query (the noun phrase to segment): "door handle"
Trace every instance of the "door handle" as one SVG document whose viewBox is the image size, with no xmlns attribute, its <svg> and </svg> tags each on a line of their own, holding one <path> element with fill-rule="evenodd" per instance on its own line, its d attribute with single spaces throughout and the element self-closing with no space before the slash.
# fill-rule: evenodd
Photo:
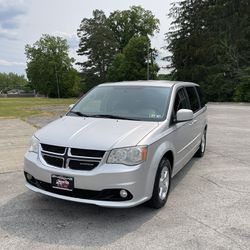
<svg viewBox="0 0 250 250">
<path fill-rule="evenodd" d="M 187 124 L 192 125 L 196 123 L 197 121 L 198 120 L 193 120 L 189 123 Z"/>
</svg>

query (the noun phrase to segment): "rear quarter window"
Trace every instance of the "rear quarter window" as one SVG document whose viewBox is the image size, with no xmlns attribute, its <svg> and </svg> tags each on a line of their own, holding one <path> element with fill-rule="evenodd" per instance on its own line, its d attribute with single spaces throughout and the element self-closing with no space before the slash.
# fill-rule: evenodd
<svg viewBox="0 0 250 250">
<path fill-rule="evenodd" d="M 202 91 L 200 87 L 197 86 L 195 87 L 199 96 L 201 107 L 204 107 L 207 102 L 206 101 Z"/>
<path fill-rule="evenodd" d="M 200 103 L 198 95 L 196 90 L 195 87 L 186 87 L 186 90 L 188 95 L 191 108 L 191 109 L 194 113 L 197 112 L 200 108 Z"/>
</svg>

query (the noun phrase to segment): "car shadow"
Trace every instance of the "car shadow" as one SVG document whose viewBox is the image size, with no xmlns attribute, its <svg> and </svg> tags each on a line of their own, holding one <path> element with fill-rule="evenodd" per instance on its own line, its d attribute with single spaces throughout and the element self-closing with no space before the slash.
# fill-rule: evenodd
<svg viewBox="0 0 250 250">
<path fill-rule="evenodd" d="M 129 233 L 135 231 L 157 214 L 159 210 L 151 209 L 143 205 L 137 207 L 126 209 L 118 209 L 106 208 L 90 205 L 65 201 L 44 196 L 30 191 L 26 191 L 12 199 L 0 207 L 0 228 L 14 236 L 37 242 L 69 246 L 79 246 L 83 247 L 94 246 L 104 246 L 116 241 L 120 238 Z"/>
</svg>

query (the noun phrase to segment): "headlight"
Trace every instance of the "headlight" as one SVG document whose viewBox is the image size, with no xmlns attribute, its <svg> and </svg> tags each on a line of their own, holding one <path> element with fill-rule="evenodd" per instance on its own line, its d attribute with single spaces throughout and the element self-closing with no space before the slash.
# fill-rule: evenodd
<svg viewBox="0 0 250 250">
<path fill-rule="evenodd" d="M 145 146 L 139 146 L 135 147 L 131 147 L 125 148 L 114 149 L 111 151 L 107 160 L 107 163 L 114 164 L 118 164 L 131 165 L 136 165 L 141 163 L 146 160 L 147 156 L 147 147 Z"/>
<path fill-rule="evenodd" d="M 34 135 L 31 139 L 31 145 L 29 151 L 30 152 L 38 153 L 39 149 L 39 141 Z"/>
</svg>

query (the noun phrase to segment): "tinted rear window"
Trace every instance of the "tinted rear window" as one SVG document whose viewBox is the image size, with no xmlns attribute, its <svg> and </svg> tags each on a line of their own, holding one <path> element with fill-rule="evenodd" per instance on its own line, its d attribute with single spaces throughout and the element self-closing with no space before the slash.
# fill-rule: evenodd
<svg viewBox="0 0 250 250">
<path fill-rule="evenodd" d="M 200 105 L 197 93 L 194 87 L 186 87 L 187 92 L 189 99 L 192 111 L 195 112 L 199 110 L 200 109 Z"/>
<path fill-rule="evenodd" d="M 201 88 L 197 86 L 195 87 L 198 93 L 200 99 L 201 107 L 204 107 L 207 102 L 206 101 L 202 92 Z"/>
</svg>

